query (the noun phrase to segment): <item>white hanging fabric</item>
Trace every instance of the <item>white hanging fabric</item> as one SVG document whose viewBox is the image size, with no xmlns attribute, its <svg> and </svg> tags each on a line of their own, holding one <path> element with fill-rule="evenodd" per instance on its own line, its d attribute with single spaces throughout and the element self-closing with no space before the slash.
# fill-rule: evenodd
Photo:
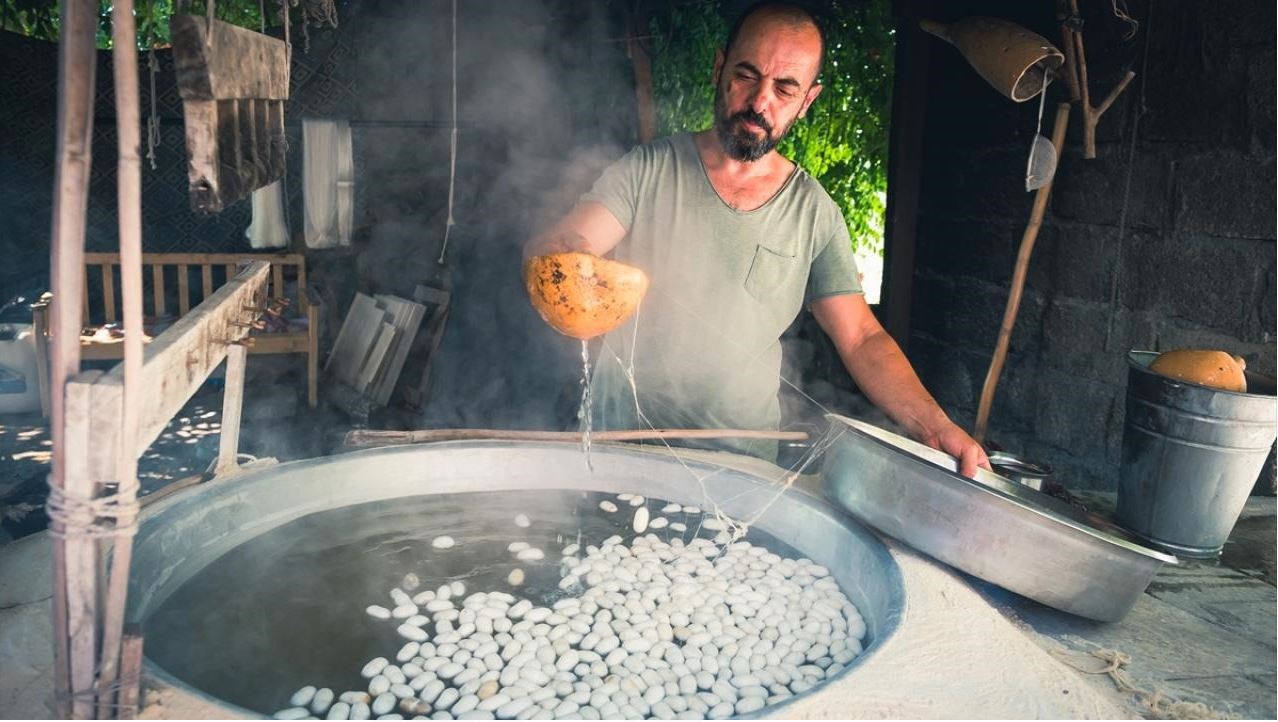
<svg viewBox="0 0 1278 722">
<path fill-rule="evenodd" d="M 329 248 L 349 245 L 353 226 L 353 162 L 349 121 L 343 120 L 303 119 L 304 162 L 305 241 L 309 248 Z"/>
<path fill-rule="evenodd" d="M 286 248 L 289 242 L 287 223 L 284 215 L 282 181 L 277 181 L 251 193 L 252 221 L 245 233 L 253 249 Z"/>
</svg>

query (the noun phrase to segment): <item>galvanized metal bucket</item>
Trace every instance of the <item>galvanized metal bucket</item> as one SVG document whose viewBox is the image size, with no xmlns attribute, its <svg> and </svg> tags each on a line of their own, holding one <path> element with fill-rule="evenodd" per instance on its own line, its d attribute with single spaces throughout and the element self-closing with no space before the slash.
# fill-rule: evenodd
<svg viewBox="0 0 1278 722">
<path fill-rule="evenodd" d="M 1225 391 L 1165 377 L 1148 370 L 1158 353 L 1132 350 L 1128 356 L 1129 368 L 1125 425 L 1117 509 L 1119 522 L 1152 545 L 1184 557 L 1211 558 L 1220 552 L 1244 506 L 1276 436 L 1275 416 L 1278 406 L 1273 380 L 1248 372 L 1248 393 Z"/>
</svg>

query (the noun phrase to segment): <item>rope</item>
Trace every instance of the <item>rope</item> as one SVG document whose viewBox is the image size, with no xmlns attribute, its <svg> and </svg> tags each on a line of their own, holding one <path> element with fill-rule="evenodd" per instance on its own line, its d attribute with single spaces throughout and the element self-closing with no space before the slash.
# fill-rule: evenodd
<svg viewBox="0 0 1278 722">
<path fill-rule="evenodd" d="M 1131 187 L 1133 178 L 1136 153 L 1136 144 L 1140 120 L 1147 111 L 1146 96 L 1146 85 L 1151 30 L 1147 26 L 1142 61 L 1139 101 L 1132 124 L 1128 153 L 1127 168 L 1124 185 L 1123 198 L 1120 213 L 1115 262 L 1111 280 L 1108 316 L 1104 348 L 1110 351 L 1117 306 L 1118 287 L 1122 269 L 1123 254 Z M 1147 23 L 1152 23 L 1153 4 L 1150 5 Z"/>
<path fill-rule="evenodd" d="M 1139 29 L 1139 22 L 1128 14 L 1126 0 L 1111 0 L 1113 14 L 1128 25 L 1128 27 L 1123 36 L 1123 40 L 1129 40 L 1135 36 Z"/>
<path fill-rule="evenodd" d="M 456 0 L 452 0 L 452 65 L 451 74 L 451 110 L 452 120 L 450 134 L 450 165 L 445 234 L 437 262 L 442 265 L 445 261 L 445 255 L 455 221 L 453 213 L 454 201 L 458 134 L 457 111 L 457 19 Z"/>
<path fill-rule="evenodd" d="M 153 46 L 148 49 L 148 62 L 150 89 L 150 113 L 147 119 L 146 135 L 147 141 L 147 156 L 152 170 L 157 170 L 157 165 L 155 153 L 156 147 L 161 144 L 160 120 L 158 115 L 156 85 L 156 79 L 159 66 L 155 56 L 155 50 Z"/>
<path fill-rule="evenodd" d="M 63 489 L 51 484 L 45 508 L 50 521 L 49 530 L 51 535 L 58 539 L 79 538 L 115 538 L 132 536 L 136 532 L 140 503 L 135 496 L 141 485 L 135 479 L 127 484 L 118 484 L 116 490 L 93 499 L 69 494 Z M 125 494 L 130 494 L 132 500 L 126 503 L 122 500 Z M 113 520 L 110 524 L 99 520 Z"/>
<path fill-rule="evenodd" d="M 1125 667 L 1131 663 L 1131 656 L 1115 649 L 1102 648 L 1085 653 L 1091 657 L 1099 660 L 1105 665 L 1099 669 L 1090 668 L 1077 664 L 1072 655 L 1082 653 L 1065 650 L 1053 649 L 1049 651 L 1068 666 L 1083 674 L 1108 676 L 1120 693 L 1134 695 L 1139 703 L 1157 719 L 1177 720 L 1192 719 L 1237 719 L 1236 715 L 1220 712 L 1203 703 L 1183 701 L 1167 695 L 1163 690 L 1156 688 L 1151 692 L 1136 685 Z"/>
<path fill-rule="evenodd" d="M 131 704 L 120 704 L 116 693 L 131 689 L 140 689 L 143 672 L 139 670 L 134 673 L 120 677 L 108 684 L 102 686 L 95 671 L 95 679 L 94 688 L 69 692 L 55 692 L 55 698 L 60 701 L 68 701 L 83 700 L 96 703 L 97 707 L 123 711 L 127 710 L 132 712 L 134 717 L 142 708 L 142 696 L 139 692 L 137 703 Z M 98 699 L 107 696 L 110 701 Z"/>
</svg>

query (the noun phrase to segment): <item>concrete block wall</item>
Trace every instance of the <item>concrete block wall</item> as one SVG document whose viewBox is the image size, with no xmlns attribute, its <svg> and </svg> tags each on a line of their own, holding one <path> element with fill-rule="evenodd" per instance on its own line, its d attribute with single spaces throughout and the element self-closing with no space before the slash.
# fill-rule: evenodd
<svg viewBox="0 0 1278 722">
<path fill-rule="evenodd" d="M 1128 42 L 1108 3 L 1082 2 L 1093 102 L 1098 104 L 1128 66 L 1139 75 L 1100 122 L 1097 159 L 1082 158 L 1081 116 L 1074 113 L 1045 222 L 1037 240 L 1025 292 L 991 417 L 990 441 L 1053 465 L 1064 483 L 1083 488 L 1115 489 L 1120 461 L 1127 368 L 1124 354 L 1130 349 L 1221 348 L 1244 356 L 1250 368 L 1272 375 L 1275 369 L 1275 4 L 1258 0 L 1211 3 L 1173 0 L 1129 3 L 1130 14 L 1141 22 L 1137 35 Z M 908 354 L 940 402 L 962 425 L 971 426 L 1007 299 L 1015 259 L 1032 201 L 1022 182 L 1038 104 L 1014 104 L 987 87 L 952 47 L 936 40 L 930 53 L 916 273 Z M 994 15 L 1016 21 L 1059 43 L 1049 3 L 965 2 L 942 5 L 946 20 L 970 15 Z M 1063 86 L 1050 89 L 1043 132 L 1050 135 L 1053 104 L 1064 98 Z"/>
</svg>

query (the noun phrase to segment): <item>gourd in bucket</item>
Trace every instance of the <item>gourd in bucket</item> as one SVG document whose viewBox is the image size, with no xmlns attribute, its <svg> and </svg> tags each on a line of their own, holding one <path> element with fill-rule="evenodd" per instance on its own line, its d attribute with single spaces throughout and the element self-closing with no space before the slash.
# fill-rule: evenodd
<svg viewBox="0 0 1278 722">
<path fill-rule="evenodd" d="M 547 323 L 564 335 L 584 340 L 604 334 L 617 327 L 634 313 L 647 290 L 648 278 L 640 269 L 618 262 L 579 252 L 564 252 L 533 257 L 524 265 L 525 284 L 533 306 Z"/>
<path fill-rule="evenodd" d="M 1163 352 L 1149 366 L 1150 370 L 1168 377 L 1218 389 L 1237 392 L 1246 392 L 1245 362 L 1240 356 L 1232 356 L 1223 351 L 1186 349 Z"/>
</svg>

